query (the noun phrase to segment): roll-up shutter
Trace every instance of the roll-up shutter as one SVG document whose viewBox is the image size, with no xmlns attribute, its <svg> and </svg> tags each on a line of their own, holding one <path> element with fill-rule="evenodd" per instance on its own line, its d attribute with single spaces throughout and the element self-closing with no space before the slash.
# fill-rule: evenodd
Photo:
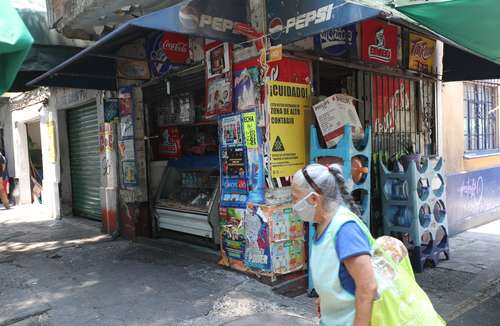
<svg viewBox="0 0 500 326">
<path fill-rule="evenodd" d="M 68 111 L 68 130 L 70 146 L 70 158 L 71 174 L 73 215 L 97 220 L 101 220 L 100 203 L 100 183 L 99 142 L 97 112 L 97 107 L 94 105 L 82 107 Z"/>
</svg>

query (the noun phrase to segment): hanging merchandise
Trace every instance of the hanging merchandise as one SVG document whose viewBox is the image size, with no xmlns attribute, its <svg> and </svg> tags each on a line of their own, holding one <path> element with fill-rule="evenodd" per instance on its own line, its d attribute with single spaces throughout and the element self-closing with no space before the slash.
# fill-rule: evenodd
<svg viewBox="0 0 500 326">
<path fill-rule="evenodd" d="M 264 109 L 266 104 L 262 103 L 265 97 L 263 93 L 261 74 L 259 67 L 259 63 L 257 58 L 253 58 L 245 61 L 240 62 L 234 65 L 234 110 L 237 112 L 255 110 L 257 117 L 257 127 L 265 127 L 265 114 Z"/>
<path fill-rule="evenodd" d="M 353 138 L 357 140 L 362 139 L 364 135 L 362 126 L 354 105 L 354 98 L 345 94 L 335 94 L 312 106 L 324 139 L 328 148 L 334 147 L 340 140 L 343 136 L 344 132 L 344 126 L 347 125 L 351 126 L 353 131 Z"/>
<path fill-rule="evenodd" d="M 160 77 L 164 75 L 177 65 L 184 65 L 190 63 L 189 39 L 187 36 L 180 34 L 168 32 L 160 33 L 155 34 L 146 41 L 146 51 L 150 69 L 151 72 L 154 77 Z"/>
<path fill-rule="evenodd" d="M 232 62 L 232 53 L 230 43 L 213 42 L 206 46 L 205 58 L 206 64 L 206 109 L 204 115 L 205 119 L 209 119 L 221 114 L 232 113 L 233 97 Z"/>
<path fill-rule="evenodd" d="M 158 152 L 159 158 L 168 159 L 178 159 L 182 157 L 181 135 L 180 131 L 178 127 L 169 127 L 165 128 L 160 128 L 160 141 L 158 146 Z"/>
<path fill-rule="evenodd" d="M 268 104 L 270 119 L 270 125 L 269 130 L 271 174 L 273 178 L 291 176 L 299 169 L 306 165 L 307 161 L 307 147 L 308 134 L 306 131 L 306 115 L 310 115 L 311 102 L 310 85 L 291 83 L 270 81 L 266 83 Z"/>
</svg>

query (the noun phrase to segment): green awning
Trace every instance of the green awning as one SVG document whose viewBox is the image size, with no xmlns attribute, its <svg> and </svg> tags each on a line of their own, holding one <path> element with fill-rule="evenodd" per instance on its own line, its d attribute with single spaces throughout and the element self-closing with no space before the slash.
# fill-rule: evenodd
<svg viewBox="0 0 500 326">
<path fill-rule="evenodd" d="M 28 53 L 33 42 L 33 38 L 15 9 L 11 5 L 10 1 L 0 0 L 0 95 L 9 89 L 15 79 L 16 75 Z"/>
<path fill-rule="evenodd" d="M 484 58 L 500 64 L 500 38 L 497 33 L 500 29 L 500 0 L 455 0 L 405 1 L 401 0 L 396 2 L 398 10 L 431 30 L 456 43 L 458 46 L 470 51 Z"/>
</svg>

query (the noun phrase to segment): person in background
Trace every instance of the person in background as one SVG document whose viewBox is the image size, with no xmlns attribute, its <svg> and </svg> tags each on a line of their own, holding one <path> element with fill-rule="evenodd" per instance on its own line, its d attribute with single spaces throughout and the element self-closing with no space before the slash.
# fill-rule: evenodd
<svg viewBox="0 0 500 326">
<path fill-rule="evenodd" d="M 3 205 L 6 209 L 10 208 L 8 196 L 9 180 L 7 166 L 7 160 L 5 156 L 3 151 L 0 151 L 0 183 L 0 199 Z"/>
<path fill-rule="evenodd" d="M 355 214 L 359 214 L 359 210 L 349 192 L 344 179 L 341 168 L 337 165 L 326 166 L 318 164 L 312 164 L 297 172 L 294 176 L 292 186 L 292 193 L 293 207 L 296 214 L 305 221 L 316 223 L 315 236 L 311 244 L 310 271 L 315 289 L 319 296 L 316 302 L 317 313 L 321 320 L 320 326 L 347 325 L 368 326 L 371 320 L 373 303 L 377 292 L 377 285 L 373 268 L 371 262 L 371 246 L 368 238 L 360 226 Z"/>
</svg>

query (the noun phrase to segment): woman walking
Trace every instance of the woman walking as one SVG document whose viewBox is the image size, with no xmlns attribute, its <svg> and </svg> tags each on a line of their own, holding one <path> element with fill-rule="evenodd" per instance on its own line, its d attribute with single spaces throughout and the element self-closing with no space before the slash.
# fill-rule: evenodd
<svg viewBox="0 0 500 326">
<path fill-rule="evenodd" d="M 316 301 L 318 314 L 321 319 L 320 324 L 325 326 L 344 325 L 366 326 L 382 325 L 386 326 L 405 325 L 427 326 L 444 325 L 443 321 L 435 312 L 425 293 L 419 288 L 413 277 L 406 250 L 398 240 L 386 236 L 380 244 L 372 238 L 368 230 L 357 216 L 359 210 L 349 192 L 340 167 L 336 165 L 327 166 L 312 164 L 294 174 L 292 189 L 292 195 L 295 213 L 305 221 L 315 223 L 315 236 L 310 244 L 311 250 L 309 265 L 315 289 L 319 297 Z M 385 249 L 391 256 L 381 254 Z"/>
</svg>

